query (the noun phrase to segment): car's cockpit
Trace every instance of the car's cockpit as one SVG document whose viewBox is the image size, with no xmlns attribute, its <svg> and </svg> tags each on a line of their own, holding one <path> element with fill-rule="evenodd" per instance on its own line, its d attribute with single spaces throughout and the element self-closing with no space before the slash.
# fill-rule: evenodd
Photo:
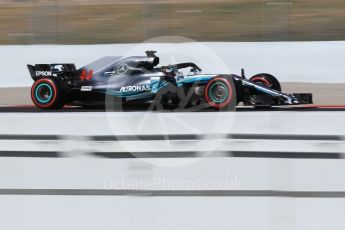
<svg viewBox="0 0 345 230">
<path fill-rule="evenodd" d="M 184 74 L 179 70 L 183 69 L 190 68 L 190 74 L 196 74 L 202 71 L 201 68 L 194 63 L 189 62 L 157 67 L 160 61 L 159 57 L 156 56 L 156 51 L 146 51 L 146 57 L 131 57 L 127 58 L 123 61 L 119 62 L 115 67 L 115 69 L 111 72 L 108 73 L 111 75 L 115 74 L 118 75 L 135 75 L 143 73 L 154 72 L 160 72 L 164 73 L 169 76 L 178 76 Z"/>
</svg>

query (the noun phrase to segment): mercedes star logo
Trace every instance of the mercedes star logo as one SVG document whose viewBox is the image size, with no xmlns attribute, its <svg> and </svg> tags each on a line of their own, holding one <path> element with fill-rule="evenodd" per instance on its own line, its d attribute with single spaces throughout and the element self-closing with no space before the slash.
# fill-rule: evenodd
<svg viewBox="0 0 345 230">
<path fill-rule="evenodd" d="M 118 74 L 122 74 L 126 73 L 128 69 L 128 65 L 126 64 L 122 64 L 118 66 L 117 71 Z"/>
</svg>

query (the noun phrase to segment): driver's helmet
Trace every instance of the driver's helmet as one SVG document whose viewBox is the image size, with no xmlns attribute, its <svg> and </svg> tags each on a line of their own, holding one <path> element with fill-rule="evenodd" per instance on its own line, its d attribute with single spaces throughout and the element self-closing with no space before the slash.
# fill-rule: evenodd
<svg viewBox="0 0 345 230">
<path fill-rule="evenodd" d="M 164 71 L 167 75 L 171 76 L 175 76 L 178 71 L 177 67 L 175 66 L 170 66 L 166 68 L 165 67 Z"/>
</svg>

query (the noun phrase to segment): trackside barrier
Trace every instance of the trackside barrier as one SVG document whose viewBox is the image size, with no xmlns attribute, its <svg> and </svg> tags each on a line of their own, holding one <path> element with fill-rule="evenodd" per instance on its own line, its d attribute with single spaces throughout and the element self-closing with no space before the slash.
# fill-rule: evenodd
<svg viewBox="0 0 345 230">
<path fill-rule="evenodd" d="M 0 229 L 18 230 L 23 229 L 81 229 L 85 230 L 102 229 L 190 229 L 207 230 L 211 228 L 224 229 L 290 229 L 296 230 L 315 229 L 344 229 L 343 214 L 345 210 L 345 162 L 343 158 L 344 148 L 344 112 L 260 112 L 222 113 L 218 133 L 207 133 L 207 127 L 199 124 L 208 124 L 218 116 L 213 113 L 176 113 L 173 118 L 185 122 L 179 125 L 170 121 L 172 114 L 151 114 L 135 135 L 129 131 L 137 128 L 144 113 L 116 113 L 107 115 L 99 113 L 80 113 L 0 114 Z M 167 122 L 164 131 L 157 121 L 161 118 Z M 111 129 L 108 120 L 118 122 Z M 126 127 L 120 126 L 125 121 Z"/>
</svg>

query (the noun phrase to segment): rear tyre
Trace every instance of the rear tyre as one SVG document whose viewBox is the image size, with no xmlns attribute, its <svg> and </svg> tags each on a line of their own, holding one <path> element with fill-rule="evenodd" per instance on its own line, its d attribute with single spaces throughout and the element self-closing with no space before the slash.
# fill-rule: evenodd
<svg viewBox="0 0 345 230">
<path fill-rule="evenodd" d="M 281 86 L 277 78 L 272 75 L 264 73 L 260 74 L 257 74 L 250 78 L 250 82 L 251 81 L 257 84 L 260 84 L 264 85 L 264 86 L 275 90 L 281 92 Z"/>
<path fill-rule="evenodd" d="M 38 108 L 43 109 L 60 109 L 67 103 L 69 98 L 68 88 L 64 82 L 60 79 L 45 78 L 41 78 L 34 83 L 31 88 L 31 97 L 33 102 Z"/>
<path fill-rule="evenodd" d="M 227 111 L 234 110 L 236 106 L 237 102 L 236 93 L 236 89 L 234 83 L 233 78 L 228 76 L 218 76 L 220 77 L 216 77 L 209 81 L 205 88 L 204 95 L 205 100 L 209 107 L 213 108 L 219 111 Z"/>
</svg>

